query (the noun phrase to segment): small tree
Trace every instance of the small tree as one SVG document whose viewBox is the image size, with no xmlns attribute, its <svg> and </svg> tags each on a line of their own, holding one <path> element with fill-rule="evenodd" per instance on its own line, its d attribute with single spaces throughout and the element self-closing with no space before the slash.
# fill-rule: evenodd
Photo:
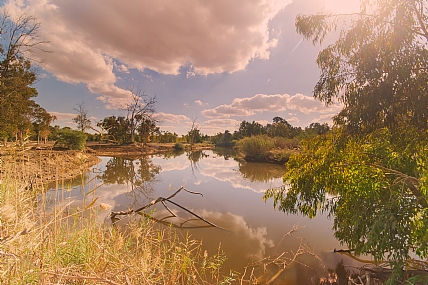
<svg viewBox="0 0 428 285">
<path fill-rule="evenodd" d="M 57 143 L 62 145 L 67 148 L 74 150 L 84 150 L 85 148 L 85 144 L 87 137 L 87 136 L 84 132 L 63 128 L 59 133 L 59 137 Z"/>
<path fill-rule="evenodd" d="M 83 132 L 91 126 L 91 122 L 87 114 L 88 112 L 85 106 L 85 104 L 86 103 L 82 102 L 78 104 L 77 103 L 77 107 L 73 109 L 79 114 L 74 118 L 73 119 L 73 123 L 74 121 L 77 125 L 78 131 L 79 129 L 82 133 Z"/>
<path fill-rule="evenodd" d="M 192 121 L 192 125 L 187 135 L 187 139 L 190 144 L 192 149 L 194 145 L 196 143 L 202 142 L 202 137 L 200 133 L 199 126 L 200 125 L 196 124 L 196 119 L 198 118 L 196 118 Z"/>
</svg>

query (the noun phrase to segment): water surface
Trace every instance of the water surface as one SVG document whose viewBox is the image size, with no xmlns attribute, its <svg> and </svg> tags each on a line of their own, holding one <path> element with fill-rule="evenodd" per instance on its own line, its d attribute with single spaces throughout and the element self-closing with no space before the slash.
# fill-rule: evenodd
<svg viewBox="0 0 428 285">
<path fill-rule="evenodd" d="M 224 269 L 225 275 L 231 270 L 243 273 L 246 266 L 281 255 L 291 257 L 295 254 L 302 243 L 317 256 L 304 254 L 298 258 L 298 262 L 278 278 L 276 284 L 311 284 L 314 277 L 324 275 L 327 267 L 334 268 L 336 264 L 343 256 L 332 253 L 335 248 L 342 248 L 332 235 L 332 221 L 321 215 L 311 220 L 300 215 L 288 215 L 273 209 L 272 201 L 263 202 L 262 197 L 265 190 L 271 187 L 278 187 L 283 184 L 282 177 L 285 171 L 285 166 L 263 163 L 248 163 L 235 160 L 232 151 L 220 149 L 147 156 L 133 160 L 115 157 L 102 157 L 102 162 L 96 166 L 94 171 L 85 178 L 90 181 L 83 189 L 76 187 L 67 192 L 68 196 L 75 200 L 76 204 L 81 203 L 82 192 L 92 192 L 84 197 L 89 200 L 98 198 L 97 203 L 105 203 L 111 205 L 113 211 L 123 211 L 140 207 L 159 197 L 167 197 L 182 186 L 191 191 L 200 193 L 204 196 L 189 193 L 182 191 L 171 200 L 224 229 L 214 228 L 192 228 L 208 225 L 200 221 L 184 222 L 183 236 L 188 231 L 193 238 L 202 239 L 204 248 L 211 255 L 217 252 L 220 244 L 227 257 Z M 178 225 L 187 219 L 192 218 L 187 212 L 168 202 L 169 209 L 182 219 L 172 218 L 163 220 Z M 160 219 L 171 215 L 160 203 L 155 205 L 154 216 Z M 265 268 L 270 272 L 270 276 L 281 269 L 276 264 Z M 300 229 L 291 236 L 284 236 L 297 225 Z M 255 273 L 259 277 L 264 273 L 260 268 Z M 103 218 L 107 216 L 109 212 L 105 210 Z"/>
</svg>

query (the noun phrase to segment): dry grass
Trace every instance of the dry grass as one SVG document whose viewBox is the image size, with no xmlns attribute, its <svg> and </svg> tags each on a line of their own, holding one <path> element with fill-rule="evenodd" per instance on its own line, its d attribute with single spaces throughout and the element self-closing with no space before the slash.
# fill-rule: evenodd
<svg viewBox="0 0 428 285">
<path fill-rule="evenodd" d="M 104 209 L 95 204 L 88 207 L 84 205 L 71 212 L 68 205 L 55 204 L 55 206 L 46 202 L 46 194 L 43 189 L 39 192 L 26 189 L 26 181 L 20 181 L 7 175 L 8 167 L 3 165 L 3 178 L 0 182 L 0 284 L 151 284 L 227 284 L 230 279 L 221 276 L 220 269 L 225 258 L 221 251 L 211 257 L 201 252 L 201 243 L 188 237 L 181 238 L 173 229 L 157 227 L 153 222 L 140 218 L 132 217 L 124 228 L 101 222 L 97 218 L 97 214 Z"/>
</svg>

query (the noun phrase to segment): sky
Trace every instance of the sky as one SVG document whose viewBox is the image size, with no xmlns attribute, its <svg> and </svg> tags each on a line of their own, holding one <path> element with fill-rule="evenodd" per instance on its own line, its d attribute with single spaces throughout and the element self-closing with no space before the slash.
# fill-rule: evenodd
<svg viewBox="0 0 428 285">
<path fill-rule="evenodd" d="M 327 106 L 312 97 L 312 91 L 321 72 L 316 64 L 316 57 L 321 48 L 302 38 L 295 30 L 295 19 L 298 14 L 312 14 L 325 11 L 334 12 L 350 12 L 358 10 L 358 0 L 138 0 L 89 0 L 85 1 L 55 0 L 1 0 L 0 4 L 13 17 L 24 14 L 36 17 L 40 24 L 39 37 L 49 42 L 45 48 L 49 53 L 36 51 L 35 56 L 38 60 L 38 80 L 35 85 L 39 94 L 35 101 L 58 118 L 54 124 L 76 128 L 72 121 L 76 114 L 77 104 L 84 103 L 93 125 L 107 116 L 127 115 L 121 110 L 130 100 L 130 89 L 140 90 L 149 97 L 157 97 L 156 116 L 160 123 L 161 130 L 185 134 L 195 122 L 203 134 L 213 135 L 220 132 L 237 130 L 241 121 L 256 121 L 262 124 L 271 123 L 274 116 L 282 117 L 294 126 L 305 127 L 314 122 L 331 124 L 331 119 L 340 109 L 339 105 Z"/>
</svg>

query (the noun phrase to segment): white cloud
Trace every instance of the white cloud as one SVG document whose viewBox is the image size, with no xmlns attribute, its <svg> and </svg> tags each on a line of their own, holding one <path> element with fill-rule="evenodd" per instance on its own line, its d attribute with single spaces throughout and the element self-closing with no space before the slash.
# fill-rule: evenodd
<svg viewBox="0 0 428 285">
<path fill-rule="evenodd" d="M 288 110 L 298 111 L 305 114 L 314 113 L 329 113 L 339 111 L 341 107 L 337 105 L 327 107 L 320 101 L 312 97 L 299 94 L 292 96 L 288 94 L 276 94 L 272 95 L 258 94 L 252 97 L 242 98 L 235 98 L 230 105 L 221 105 L 212 109 L 207 109 L 201 112 L 203 116 L 210 118 L 229 118 L 233 116 L 248 116 L 263 112 L 278 112 Z"/>
<path fill-rule="evenodd" d="M 145 0 L 137 1 L 67 1 L 27 0 L 17 1 L 9 0 L 4 6 L 13 15 L 20 15 L 24 13 L 35 16 L 41 24 L 40 36 L 50 42 L 47 48 L 54 52 L 35 54 L 44 60 L 43 68 L 54 75 L 60 80 L 70 83 L 86 83 L 91 91 L 100 95 L 99 99 L 106 103 L 109 109 L 123 104 L 120 94 L 126 91 L 116 85 L 117 77 L 114 72 L 128 72 L 130 67 L 142 71 L 146 68 L 165 74 L 178 74 L 180 66 L 191 66 L 192 70 L 187 75 L 242 71 L 253 58 L 269 59 L 269 49 L 277 44 L 277 34 L 271 34 L 267 23 L 276 16 L 291 0 L 270 1 L 266 0 L 207 1 L 193 0 L 160 1 Z M 110 86 L 109 90 L 94 87 L 94 85 Z"/>
<path fill-rule="evenodd" d="M 211 119 L 213 120 L 208 120 L 203 123 L 201 127 L 201 131 L 204 133 L 210 134 L 214 134 L 219 132 L 223 132 L 226 130 L 228 130 L 232 132 L 237 128 L 239 127 L 240 121 L 232 119 Z"/>
<path fill-rule="evenodd" d="M 51 115 L 55 116 L 57 119 L 57 121 L 70 121 L 78 115 L 76 114 L 70 113 L 52 112 L 47 112 Z"/>
<path fill-rule="evenodd" d="M 202 106 L 203 104 L 201 100 L 197 100 L 194 102 L 198 105 Z"/>
<path fill-rule="evenodd" d="M 329 124 L 331 127 L 333 124 L 333 120 L 332 118 L 338 113 L 329 113 L 331 114 L 326 114 L 322 115 L 319 117 L 313 120 L 312 119 L 312 123 L 317 123 L 317 122 L 322 124 L 325 123 Z"/>
<path fill-rule="evenodd" d="M 297 123 L 301 121 L 296 117 L 290 117 L 292 118 L 288 118 L 285 120 L 289 123 Z"/>
<path fill-rule="evenodd" d="M 161 112 L 155 114 L 155 118 L 161 121 L 161 123 L 165 122 L 169 123 L 173 123 L 180 124 L 184 122 L 188 123 L 188 122 L 192 121 L 187 116 L 183 115 L 168 114 L 166 113 Z"/>
</svg>

